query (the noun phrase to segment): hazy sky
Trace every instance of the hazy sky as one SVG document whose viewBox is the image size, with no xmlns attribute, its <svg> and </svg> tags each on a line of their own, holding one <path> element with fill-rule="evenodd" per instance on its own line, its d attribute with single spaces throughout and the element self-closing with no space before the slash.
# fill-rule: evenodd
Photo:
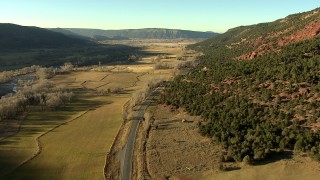
<svg viewBox="0 0 320 180">
<path fill-rule="evenodd" d="M 13 23 L 17 24 L 44 27 L 74 27 L 85 28 L 108 29 L 119 29 L 150 28 L 154 27 L 159 28 L 171 28 L 193 30 L 223 32 L 230 28 L 242 25 L 248 25 L 263 22 L 273 21 L 291 14 L 311 10 L 320 7 L 320 0 L 0 0 L 0 23 Z"/>
</svg>

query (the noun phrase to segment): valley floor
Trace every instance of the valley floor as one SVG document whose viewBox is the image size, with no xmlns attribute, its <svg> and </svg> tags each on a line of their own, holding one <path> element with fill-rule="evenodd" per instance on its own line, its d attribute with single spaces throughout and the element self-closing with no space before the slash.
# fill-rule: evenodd
<svg viewBox="0 0 320 180">
<path fill-rule="evenodd" d="M 120 179 L 120 161 L 123 156 L 123 150 L 132 121 L 123 121 L 122 112 L 124 104 L 149 81 L 155 78 L 170 79 L 177 73 L 177 69 L 154 69 L 156 63 L 167 63 L 173 67 L 182 62 L 177 60 L 177 56 L 189 42 L 183 41 L 177 42 L 127 41 L 126 45 L 136 45 L 144 48 L 145 54 L 140 62 L 123 65 L 109 65 L 78 69 L 70 74 L 58 75 L 51 80 L 58 85 L 65 85 L 73 90 L 76 95 L 70 104 L 55 111 L 43 111 L 31 112 L 20 118 L 22 119 L 0 121 L 0 178 L 11 179 L 105 179 L 105 164 L 110 168 L 106 175 L 114 179 Z M 212 142 L 210 138 L 204 137 L 199 134 L 197 124 L 202 120 L 198 117 L 190 116 L 181 109 L 177 109 L 167 106 L 153 104 L 147 111 L 152 115 L 149 125 L 146 121 L 140 123 L 135 146 L 132 179 L 140 179 L 243 179 L 306 179 L 317 179 L 320 169 L 319 163 L 301 155 L 293 155 L 257 165 L 251 166 L 235 163 L 220 163 L 221 150 L 219 146 Z M 103 92 L 117 88 L 122 89 L 122 93 L 105 95 Z M 163 55 L 158 60 L 157 55 Z M 111 157 L 106 161 L 107 156 Z"/>
<path fill-rule="evenodd" d="M 155 64 L 154 59 L 159 54 L 168 56 L 158 61 L 167 63 L 174 68 L 180 61 L 176 61 L 176 55 L 181 52 L 185 45 L 178 42 L 166 42 L 162 44 L 158 42 L 153 44 L 149 42 L 139 42 L 139 46 L 143 46 L 146 53 L 141 61 L 125 65 L 110 65 L 77 70 L 68 74 L 58 75 L 51 79 L 56 85 L 65 85 L 70 88 L 75 92 L 75 97 L 70 104 L 62 108 L 58 108 L 57 111 L 45 111 L 29 112 L 22 120 L 1 121 L 0 128 L 5 129 L 4 133 L 0 133 L 0 177 L 14 179 L 104 179 L 104 168 L 106 163 L 106 157 L 123 122 L 122 115 L 122 109 L 124 104 L 152 78 L 163 78 L 170 79 L 174 74 L 174 69 L 154 69 Z M 122 93 L 105 95 L 102 93 L 117 88 L 122 90 Z"/>
<path fill-rule="evenodd" d="M 295 155 L 288 159 L 285 158 L 280 160 L 264 164 L 253 166 L 241 166 L 241 168 L 237 170 L 224 172 L 215 172 L 209 171 L 198 177 L 201 179 L 208 180 L 223 180 L 228 179 L 251 180 L 260 179 L 264 180 L 271 179 L 287 180 L 285 179 L 292 180 L 315 180 L 319 179 L 320 166 L 319 162 L 317 162 L 303 155 Z"/>
</svg>

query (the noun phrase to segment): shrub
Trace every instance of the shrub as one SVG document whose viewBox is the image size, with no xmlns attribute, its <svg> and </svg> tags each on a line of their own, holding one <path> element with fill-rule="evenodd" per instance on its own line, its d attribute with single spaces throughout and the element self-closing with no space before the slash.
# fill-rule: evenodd
<svg viewBox="0 0 320 180">
<path fill-rule="evenodd" d="M 167 63 L 159 62 L 161 63 L 157 63 L 154 67 L 154 69 L 171 69 L 172 67 Z"/>
<path fill-rule="evenodd" d="M 247 155 L 243 158 L 242 162 L 244 162 L 246 164 L 250 165 L 252 162 L 251 157 L 248 155 Z"/>
</svg>

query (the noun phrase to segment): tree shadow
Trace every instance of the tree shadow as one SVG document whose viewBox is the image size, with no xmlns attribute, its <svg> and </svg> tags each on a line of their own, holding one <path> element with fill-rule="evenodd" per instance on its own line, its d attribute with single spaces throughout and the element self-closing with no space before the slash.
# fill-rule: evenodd
<svg viewBox="0 0 320 180">
<path fill-rule="evenodd" d="M 267 158 L 263 160 L 257 161 L 252 164 L 255 166 L 259 166 L 268 164 L 276 162 L 282 160 L 289 159 L 287 160 L 292 159 L 293 155 L 293 152 L 291 151 L 285 151 L 281 152 L 273 152 L 267 156 Z"/>
<path fill-rule="evenodd" d="M 54 129 L 61 125 L 68 124 L 70 121 L 75 120 L 88 110 L 92 110 L 92 107 L 99 107 L 99 106 L 112 103 L 112 101 L 108 102 L 104 102 L 79 98 L 77 98 L 72 102 L 64 107 L 58 108 L 54 111 L 46 110 L 48 111 L 31 112 L 22 123 L 20 130 L 16 133 L 0 141 L 0 180 L 2 175 L 9 172 L 12 167 L 18 166 L 21 162 L 18 157 L 25 156 L 25 151 L 29 151 L 28 149 L 33 148 L 25 144 L 26 142 L 37 141 L 35 139 L 48 132 L 55 131 L 58 129 Z M 14 150 L 14 153 L 10 152 Z M 32 154 L 29 155 L 32 156 Z"/>
<path fill-rule="evenodd" d="M 11 143 L 18 143 L 21 138 L 34 136 L 34 135 L 38 134 L 39 136 L 49 130 L 57 126 L 68 122 L 72 118 L 76 118 L 75 114 L 89 110 L 93 110 L 97 107 L 107 104 L 111 104 L 113 101 L 108 102 L 104 102 L 79 98 L 75 98 L 71 103 L 66 105 L 62 107 L 57 108 L 54 110 L 46 109 L 48 110 L 30 112 L 26 117 L 24 121 L 21 123 L 20 128 L 17 132 L 5 138 L 0 141 L 0 150 L 2 145 L 7 145 Z"/>
<path fill-rule="evenodd" d="M 223 170 L 228 171 L 232 171 L 239 170 L 242 168 L 235 166 L 231 166 L 233 167 L 225 167 L 225 169 Z"/>
<path fill-rule="evenodd" d="M 163 125 L 161 124 L 168 125 L 169 125 L 181 122 L 182 121 L 178 119 L 175 119 L 166 121 L 162 122 L 164 121 L 158 122 L 158 124 Z"/>
<path fill-rule="evenodd" d="M 163 131 L 168 130 L 177 129 L 173 127 L 159 127 L 154 129 L 157 131 Z"/>
<path fill-rule="evenodd" d="M 60 176 L 59 174 L 52 174 L 56 171 L 62 169 L 62 166 L 57 165 L 50 162 L 42 163 L 41 166 L 31 165 L 27 166 L 23 165 L 17 168 L 12 164 L 8 161 L 8 168 L 3 169 L 5 170 L 9 173 L 3 173 L 5 172 L 0 173 L 0 179 L 46 179 L 50 179 L 54 178 L 51 176 L 56 176 L 56 178 Z"/>
</svg>

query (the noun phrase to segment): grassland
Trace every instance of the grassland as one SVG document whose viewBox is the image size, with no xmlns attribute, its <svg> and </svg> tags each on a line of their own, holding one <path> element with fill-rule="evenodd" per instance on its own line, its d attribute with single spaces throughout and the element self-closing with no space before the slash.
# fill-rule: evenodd
<svg viewBox="0 0 320 180">
<path fill-rule="evenodd" d="M 319 179 L 319 174 L 320 168 L 319 163 L 311 159 L 300 155 L 296 155 L 289 159 L 283 159 L 270 163 L 265 164 L 265 163 L 256 166 L 252 166 L 242 165 L 241 169 L 230 171 L 223 171 L 217 172 L 209 171 L 203 175 L 196 177 L 197 179 L 212 180 L 228 180 L 237 179 L 241 180 L 270 179 L 281 179 L 300 180 L 302 179 L 315 180 Z"/>
<path fill-rule="evenodd" d="M 157 178 L 164 179 L 167 177 L 183 179 L 188 178 L 193 178 L 195 174 L 201 173 L 209 169 L 218 169 L 219 162 L 220 148 L 209 139 L 200 135 L 197 130 L 197 124 L 201 118 L 198 117 L 190 116 L 181 109 L 176 110 L 160 105 L 155 105 L 152 112 L 154 119 L 148 136 L 146 148 L 145 148 L 147 172 L 152 180 Z M 183 118 L 187 122 L 182 122 Z"/>
<path fill-rule="evenodd" d="M 173 74 L 173 69 L 163 70 L 154 70 L 154 64 L 152 60 L 159 53 L 167 54 L 173 56 L 182 49 L 175 42 L 171 47 L 165 46 L 154 45 L 149 48 L 145 48 L 145 55 L 141 62 L 127 65 L 111 65 L 106 68 L 111 70 L 107 72 L 100 72 L 105 67 L 93 67 L 85 71 L 76 71 L 69 74 L 59 75 L 51 80 L 58 85 L 63 84 L 72 89 L 76 95 L 72 102 L 66 106 L 55 111 L 41 111 L 29 113 L 21 123 L 18 133 L 0 140 L 0 176 L 6 174 L 5 178 L 20 179 L 104 179 L 103 169 L 105 164 L 106 156 L 122 123 L 122 107 L 130 98 L 133 93 L 141 89 L 150 78 L 161 77 L 171 78 Z M 107 91 L 114 88 L 122 88 L 124 93 L 118 94 L 101 95 L 97 92 L 101 90 Z M 179 62 L 173 59 L 168 63 L 176 64 Z M 169 61 L 164 59 L 160 61 Z"/>
<path fill-rule="evenodd" d="M 129 98 L 124 96 L 120 96 L 118 97 L 110 98 L 106 97 L 95 99 L 98 102 L 106 103 L 110 101 L 110 105 L 104 105 L 88 111 L 80 117 L 57 128 L 41 138 L 40 140 L 43 147 L 41 153 L 31 161 L 17 169 L 12 175 L 12 177 L 22 177 L 30 179 L 46 179 L 50 178 L 57 179 L 103 179 L 103 170 L 106 155 L 121 124 L 122 120 L 121 112 L 123 103 Z M 37 174 L 29 173 L 31 172 L 38 172 Z"/>
<path fill-rule="evenodd" d="M 216 180 L 231 180 L 235 179 L 244 180 L 267 179 L 291 179 L 296 180 L 303 179 L 314 180 L 319 179 L 320 166 L 319 162 L 313 160 L 305 154 L 301 153 L 297 154 L 284 153 L 267 161 L 263 161 L 257 164 L 251 165 L 233 162 L 222 162 L 220 160 L 222 149 L 218 144 L 212 142 L 209 138 L 201 136 L 197 129 L 197 122 L 201 121 L 201 117 L 188 115 L 182 108 L 176 109 L 170 106 L 154 105 L 148 109 L 153 116 L 150 130 L 146 136 L 141 133 L 145 130 L 144 123 L 140 128 L 136 148 L 140 152 L 136 154 L 137 161 L 135 166 L 139 167 L 135 175 L 136 179 L 142 178 L 143 179 L 193 179 Z M 144 147 L 144 141 L 147 141 Z M 184 118 L 186 122 L 182 122 Z"/>
<path fill-rule="evenodd" d="M 61 124 L 66 122 L 70 119 L 74 119 L 75 118 L 82 113 L 85 112 L 85 108 L 80 108 L 87 106 L 91 103 L 87 101 L 75 100 L 73 103 L 65 107 L 54 112 L 50 111 L 46 112 L 40 112 L 30 113 L 20 126 L 20 131 L 14 135 L 1 140 L 0 142 L 1 146 L 0 150 L 1 162 L 1 175 L 11 171 L 18 166 L 26 162 L 34 156 L 38 151 L 38 145 L 36 139 L 53 128 Z"/>
<path fill-rule="evenodd" d="M 53 80 L 57 85 L 65 84 L 74 89 L 78 89 L 76 99 L 69 105 L 56 111 L 51 111 L 30 113 L 23 122 L 21 127 L 20 132 L 2 142 L 7 144 L 8 148 L 0 148 L 6 150 L 6 153 L 2 153 L 6 158 L 13 166 L 7 166 L 10 170 L 21 164 L 16 170 L 7 176 L 11 178 L 45 179 L 49 178 L 60 179 L 80 178 L 103 179 L 103 169 L 105 162 L 105 157 L 122 122 L 122 105 L 130 98 L 130 94 L 106 96 L 97 96 L 95 89 L 105 83 L 118 85 L 119 80 L 123 82 L 123 87 L 132 87 L 136 80 L 136 77 L 141 74 L 131 73 L 116 73 L 116 76 L 110 73 L 94 72 L 76 72 L 66 75 L 56 76 Z M 13 144 L 8 142 L 16 139 L 17 141 Z M 113 79 L 103 78 L 109 76 Z M 42 152 L 39 152 L 39 145 Z"/>
</svg>

